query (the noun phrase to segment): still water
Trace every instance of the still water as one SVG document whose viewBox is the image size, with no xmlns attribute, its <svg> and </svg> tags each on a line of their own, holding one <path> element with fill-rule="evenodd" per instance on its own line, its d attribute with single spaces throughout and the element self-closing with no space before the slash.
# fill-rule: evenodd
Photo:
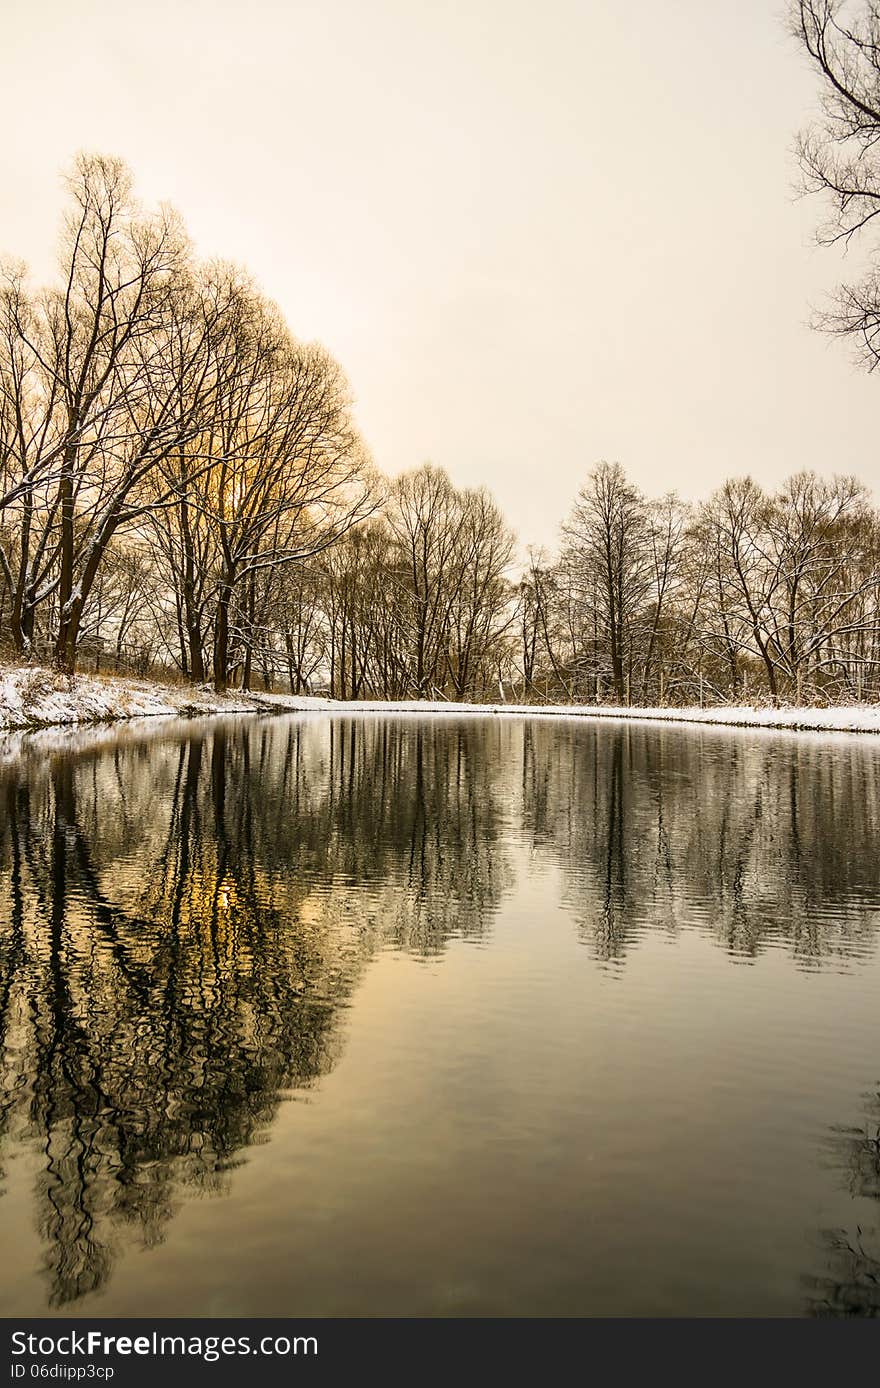
<svg viewBox="0 0 880 1388">
<path fill-rule="evenodd" d="M 880 740 L 547 719 L 300 716 L 37 734 L 0 743 L 0 1315 L 836 1315 L 880 1313 Z"/>
</svg>

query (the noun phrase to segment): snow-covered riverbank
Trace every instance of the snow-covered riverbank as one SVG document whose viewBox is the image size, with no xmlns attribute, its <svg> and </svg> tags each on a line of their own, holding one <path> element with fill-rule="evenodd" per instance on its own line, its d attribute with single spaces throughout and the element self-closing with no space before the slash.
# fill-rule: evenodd
<svg viewBox="0 0 880 1388">
<path fill-rule="evenodd" d="M 0 669 L 0 730 L 13 730 L 108 722 L 139 717 L 250 712 L 268 709 L 301 709 L 304 705 L 323 707 L 323 701 L 294 699 L 279 695 L 247 694 L 235 690 L 222 697 L 206 689 L 187 686 L 168 686 L 132 679 L 78 674 L 71 679 L 41 667 Z"/>
<path fill-rule="evenodd" d="M 826 708 L 730 706 L 712 707 L 634 707 L 583 705 L 477 705 L 447 702 L 346 702 L 318 700 L 300 702 L 338 712 L 377 712 L 458 714 L 462 713 L 543 716 L 561 718 L 577 718 L 698 723 L 739 727 L 757 727 L 812 731 L 880 733 L 880 705 L 850 705 Z"/>
<path fill-rule="evenodd" d="M 0 671 L 0 730 L 16 730 L 109 722 L 140 717 L 227 714 L 250 712 L 373 713 L 459 715 L 463 714 L 508 715 L 698 723 L 712 725 L 776 728 L 796 730 L 880 733 L 880 705 L 851 705 L 828 708 L 735 706 L 703 708 L 624 708 L 617 706 L 573 705 L 522 706 L 513 704 L 481 705 L 436 701 L 350 702 L 268 693 L 232 691 L 222 697 L 205 688 L 166 686 L 131 679 L 78 675 L 71 679 L 44 668 L 25 667 Z"/>
</svg>

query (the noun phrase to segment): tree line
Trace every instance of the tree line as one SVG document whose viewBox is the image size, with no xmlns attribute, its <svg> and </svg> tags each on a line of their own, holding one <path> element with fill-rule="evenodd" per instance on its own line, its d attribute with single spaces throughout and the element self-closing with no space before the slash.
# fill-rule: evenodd
<svg viewBox="0 0 880 1388">
<path fill-rule="evenodd" d="M 280 313 L 239 267 L 196 259 L 179 218 L 166 208 L 150 213 L 136 201 L 128 168 L 117 159 L 82 154 L 70 174 L 57 282 L 33 289 L 23 265 L 3 265 L 0 303 L 0 641 L 19 660 L 49 660 L 69 675 L 78 667 L 169 674 L 200 684 L 328 693 L 346 699 L 548 700 L 675 704 L 753 700 L 830 701 L 875 698 L 880 694 L 880 515 L 865 487 L 854 478 L 798 472 L 770 493 L 748 477 L 728 481 L 704 502 L 645 497 L 616 462 L 600 462 L 589 474 L 562 529 L 558 553 L 529 550 L 524 562 L 500 508 L 485 489 L 457 488 L 443 469 L 427 464 L 391 480 L 378 473 L 356 428 L 345 374 L 324 348 L 296 340 Z"/>
<path fill-rule="evenodd" d="M 826 481 L 806 472 L 795 475 L 770 495 L 749 478 L 727 483 L 705 502 L 690 506 L 674 495 L 648 500 L 627 478 L 619 464 L 600 463 L 591 473 L 564 526 L 558 555 L 531 551 L 519 576 L 512 569 L 514 539 L 486 492 L 457 492 L 441 469 L 423 467 L 389 485 L 381 514 L 351 531 L 308 569 L 289 572 L 283 599 L 270 604 L 278 625 L 262 655 L 266 677 L 283 644 L 289 688 L 302 693 L 322 679 L 337 698 L 409 698 L 683 704 L 750 700 L 837 701 L 877 697 L 880 678 L 880 518 L 865 488 L 850 477 Z"/>
</svg>

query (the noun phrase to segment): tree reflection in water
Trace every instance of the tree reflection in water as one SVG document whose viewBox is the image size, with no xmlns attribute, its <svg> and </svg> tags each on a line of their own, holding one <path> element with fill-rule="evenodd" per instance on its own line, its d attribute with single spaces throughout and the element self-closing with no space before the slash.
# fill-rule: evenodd
<svg viewBox="0 0 880 1388">
<path fill-rule="evenodd" d="M 385 726 L 337 725 L 327 746 L 303 723 L 247 723 L 115 744 L 95 754 L 60 753 L 13 764 L 4 773 L 2 864 L 6 883 L 0 958 L 3 1129 L 45 1153 L 36 1198 L 52 1306 L 63 1305 L 101 1287 L 109 1276 L 121 1225 L 147 1245 L 160 1239 L 184 1187 L 217 1193 L 245 1148 L 260 1141 L 285 1091 L 310 1085 L 332 1066 L 340 1048 L 337 1014 L 379 938 L 416 952 L 440 952 L 451 934 L 478 936 L 497 903 L 505 871 L 496 844 L 499 809 L 491 789 L 491 746 L 465 726 L 455 738 Z"/>
<path fill-rule="evenodd" d="M 824 1232 L 825 1270 L 821 1276 L 806 1279 L 809 1290 L 808 1309 L 813 1316 L 880 1318 L 880 1207 L 879 1203 L 869 1222 L 856 1222 L 850 1229 L 834 1229 Z M 854 1201 L 880 1202 L 880 1092 L 866 1098 L 863 1127 L 833 1131 L 829 1141 L 833 1167 L 842 1177 Z"/>
<path fill-rule="evenodd" d="M 864 742 L 854 739 L 777 738 L 714 730 L 706 734 L 654 725 L 552 722 L 535 718 L 523 725 L 522 786 L 524 826 L 537 853 L 554 858 L 563 868 L 567 901 L 585 942 L 602 962 L 621 961 L 647 930 L 664 929 L 674 936 L 687 924 L 705 929 L 733 956 L 752 959 L 773 943 L 787 945 L 801 965 L 857 954 L 872 946 L 878 926 L 875 829 L 880 815 L 880 778 L 870 773 Z"/>
<path fill-rule="evenodd" d="M 50 1304 L 61 1307 L 105 1285 L 122 1244 L 157 1242 L 186 1192 L 220 1193 L 248 1147 L 263 1140 L 285 1093 L 312 1085 L 334 1065 L 343 1043 L 340 1019 L 368 960 L 379 947 L 437 958 L 452 938 L 481 941 L 514 881 L 514 861 L 559 867 L 565 911 L 594 958 L 619 967 L 648 932 L 696 929 L 740 961 L 780 946 L 801 966 L 845 965 L 872 948 L 877 924 L 873 827 L 880 816 L 880 782 L 864 744 L 543 720 L 433 719 L 248 719 L 24 740 L 0 750 L 0 1123 L 5 1139 L 40 1155 L 36 1200 Z M 876 1310 L 877 1250 L 864 1232 L 829 1237 L 830 1277 L 814 1286 L 814 1308 Z M 866 1136 L 847 1134 L 845 1168 L 870 1175 L 863 1193 L 878 1195 L 876 1123 Z"/>
</svg>

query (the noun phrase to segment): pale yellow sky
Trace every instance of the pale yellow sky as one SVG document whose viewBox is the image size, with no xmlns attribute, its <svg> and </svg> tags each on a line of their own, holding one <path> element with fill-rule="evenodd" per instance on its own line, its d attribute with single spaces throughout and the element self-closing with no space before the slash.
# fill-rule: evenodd
<svg viewBox="0 0 880 1388">
<path fill-rule="evenodd" d="M 488 484 L 525 542 L 550 544 L 586 472 L 598 458 L 618 459 L 646 490 L 701 495 L 731 473 L 750 471 L 768 483 L 801 466 L 856 472 L 880 492 L 880 463 L 874 448 L 880 384 L 852 366 L 846 350 L 807 329 L 809 310 L 836 281 L 840 261 L 811 243 L 820 205 L 793 200 L 792 136 L 814 103 L 815 86 L 772 0 L 466 0 L 247 0 L 154 0 L 5 0 L 0 35 L 1 185 L 0 251 L 23 257 L 45 276 L 61 207 L 59 173 L 77 147 L 119 153 L 132 165 L 143 198 L 169 200 L 181 210 L 200 252 L 244 261 L 281 306 L 298 336 L 323 340 L 350 374 L 361 426 L 378 464 L 391 473 L 430 459 L 447 467 L 458 484 Z"/>
</svg>

